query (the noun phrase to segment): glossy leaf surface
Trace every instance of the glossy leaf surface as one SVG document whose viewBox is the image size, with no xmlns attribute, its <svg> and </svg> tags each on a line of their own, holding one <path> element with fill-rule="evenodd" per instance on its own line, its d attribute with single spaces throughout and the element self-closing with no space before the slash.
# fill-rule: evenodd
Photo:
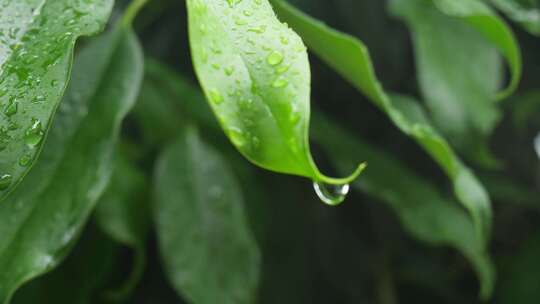
<svg viewBox="0 0 540 304">
<path fill-rule="evenodd" d="M 476 272 L 481 283 L 481 294 L 485 299 L 492 293 L 495 278 L 493 267 L 485 247 L 484 240 L 477 237 L 475 225 L 466 212 L 459 207 L 455 202 L 446 198 L 437 191 L 435 185 L 417 175 L 412 171 L 386 152 L 376 149 L 360 141 L 352 135 L 336 126 L 333 122 L 319 114 L 314 116 L 315 127 L 313 131 L 314 140 L 324 147 L 341 147 L 332 158 L 337 167 L 343 169 L 348 167 L 352 161 L 360 155 L 368 160 L 371 165 L 362 179 L 355 182 L 353 187 L 374 197 L 389 205 L 396 213 L 405 229 L 414 237 L 419 240 L 437 246 L 451 246 L 458 250 L 470 261 Z"/>
<path fill-rule="evenodd" d="M 345 184 L 357 177 L 365 166 L 360 166 L 350 177 L 342 179 L 332 179 L 321 174 L 312 160 L 308 141 L 310 108 L 310 69 L 306 49 L 300 38 L 289 28 L 278 20 L 267 0 L 224 1 L 220 0 L 188 0 L 187 4 L 189 16 L 189 31 L 194 66 L 203 89 L 221 125 L 232 142 L 244 156 L 257 165 L 270 170 L 307 177 L 316 181 L 334 184 Z"/>
<path fill-rule="evenodd" d="M 0 303 L 7 303 L 15 290 L 22 284 L 56 266 L 69 250 L 98 199 L 105 189 L 110 178 L 113 157 L 121 122 L 134 103 L 142 75 L 142 56 L 138 45 L 131 33 L 119 29 L 90 43 L 78 56 L 68 91 L 50 132 L 49 138 L 38 163 L 21 185 L 0 207 L 0 290 Z"/>
<path fill-rule="evenodd" d="M 310 49 L 365 95 L 390 117 L 392 121 L 401 131 L 415 139 L 431 156 L 441 167 L 452 181 L 456 195 L 472 216 L 479 236 L 487 242 L 491 223 L 491 208 L 489 198 L 483 187 L 469 169 L 463 164 L 443 137 L 439 135 L 430 124 L 423 111 L 416 101 L 398 96 L 391 97 L 386 94 L 376 77 L 368 51 L 362 42 L 350 36 L 334 30 L 298 11 L 283 1 L 274 0 L 275 8 L 280 16 L 285 20 L 301 35 Z"/>
<path fill-rule="evenodd" d="M 74 1 L 64 0 L 60 1 L 40 0 L 5 0 L 0 2 L 0 200 L 4 199 L 15 187 L 29 170 L 40 151 L 56 110 L 60 102 L 69 78 L 75 41 L 79 36 L 93 34 L 101 30 L 107 22 L 113 4 L 113 0 L 78 0 Z"/>
<path fill-rule="evenodd" d="M 176 291 L 191 303 L 207 303 L 242 304 L 254 303 L 259 277 L 260 253 L 246 221 L 241 192 L 236 180 L 222 157 L 214 149 L 202 142 L 194 128 L 189 127 L 170 148 L 163 153 L 158 162 L 155 175 L 155 219 L 161 253 L 169 279 Z"/>
</svg>

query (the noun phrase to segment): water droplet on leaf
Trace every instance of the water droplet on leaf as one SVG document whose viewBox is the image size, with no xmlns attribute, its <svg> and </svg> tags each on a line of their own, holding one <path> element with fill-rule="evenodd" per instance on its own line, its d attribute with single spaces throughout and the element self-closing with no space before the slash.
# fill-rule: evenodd
<svg viewBox="0 0 540 304">
<path fill-rule="evenodd" d="M 268 55 L 267 60 L 268 64 L 272 65 L 272 66 L 280 64 L 283 60 L 284 58 L 281 52 L 277 51 L 273 51 Z"/>
<path fill-rule="evenodd" d="M 11 184 L 12 180 L 12 176 L 9 174 L 5 174 L 0 176 L 0 190 L 4 190 L 8 188 Z"/>
</svg>

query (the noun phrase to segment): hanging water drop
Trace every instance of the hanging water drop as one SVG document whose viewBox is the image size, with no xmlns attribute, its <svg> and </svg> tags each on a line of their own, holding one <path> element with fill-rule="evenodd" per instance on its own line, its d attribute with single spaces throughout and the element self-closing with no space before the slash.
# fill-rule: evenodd
<svg viewBox="0 0 540 304">
<path fill-rule="evenodd" d="M 344 201 L 348 194 L 350 190 L 350 184 L 336 185 L 330 185 L 322 183 L 314 182 L 313 184 L 315 192 L 321 201 L 326 204 L 331 206 L 335 206 L 339 205 Z"/>
</svg>

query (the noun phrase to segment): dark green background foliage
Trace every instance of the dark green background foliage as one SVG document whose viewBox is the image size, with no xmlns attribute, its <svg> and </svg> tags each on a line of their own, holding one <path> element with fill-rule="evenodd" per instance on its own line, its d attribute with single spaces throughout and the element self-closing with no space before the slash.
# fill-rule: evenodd
<svg viewBox="0 0 540 304">
<path fill-rule="evenodd" d="M 540 291 L 540 2 L 533 0 L 126 0 L 0 0 L 0 303 L 187 303 L 191 304 L 446 303 L 538 303 Z M 312 184 L 328 194 L 323 205 Z M 351 189 L 346 199 L 334 193 Z"/>
</svg>

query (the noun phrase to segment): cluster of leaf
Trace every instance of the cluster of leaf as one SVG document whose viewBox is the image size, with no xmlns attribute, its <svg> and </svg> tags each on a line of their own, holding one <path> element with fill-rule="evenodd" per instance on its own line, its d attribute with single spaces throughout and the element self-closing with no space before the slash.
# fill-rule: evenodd
<svg viewBox="0 0 540 304">
<path fill-rule="evenodd" d="M 538 178 L 540 94 L 534 80 L 540 74 L 536 34 L 540 36 L 540 2 L 520 0 L 352 0 L 326 1 L 244 0 L 128 1 L 114 4 L 112 0 L 0 0 L 0 303 L 247 303 L 473 303 L 478 300 L 474 272 L 480 287 L 479 298 L 526 303 L 539 297 L 540 282 L 532 269 L 538 265 Z M 351 189 L 347 203 L 335 209 L 316 203 L 316 193 L 325 204 L 339 205 Z M 320 166 L 349 176 L 337 179 L 323 174 Z M 339 31 L 301 11 L 297 6 L 349 33 Z M 296 175 L 314 182 L 315 194 L 305 182 Z M 95 35 L 76 44 L 78 37 Z"/>
</svg>

